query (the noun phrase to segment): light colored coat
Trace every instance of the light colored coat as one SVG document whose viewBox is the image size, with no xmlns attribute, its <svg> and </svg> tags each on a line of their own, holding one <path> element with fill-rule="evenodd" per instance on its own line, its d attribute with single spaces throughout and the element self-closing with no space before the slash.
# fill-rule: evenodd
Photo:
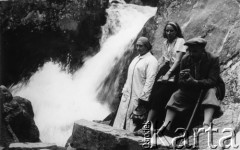
<svg viewBox="0 0 240 150">
<path fill-rule="evenodd" d="M 130 131 L 134 131 L 136 127 L 136 126 L 133 122 L 130 116 L 135 109 L 138 105 L 138 100 L 140 99 L 146 101 L 148 101 L 155 79 L 158 69 L 158 62 L 156 58 L 149 52 L 142 56 L 140 56 L 140 55 L 134 58 L 130 65 L 128 69 L 128 74 L 127 79 L 122 92 L 123 93 L 116 117 L 114 121 L 113 127 L 115 127 L 121 129 L 125 129 Z"/>
</svg>

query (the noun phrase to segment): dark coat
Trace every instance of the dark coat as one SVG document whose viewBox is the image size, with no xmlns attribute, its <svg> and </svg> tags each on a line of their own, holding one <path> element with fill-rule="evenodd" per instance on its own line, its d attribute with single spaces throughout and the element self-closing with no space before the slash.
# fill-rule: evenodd
<svg viewBox="0 0 240 150">
<path fill-rule="evenodd" d="M 198 81 L 197 85 L 189 85 L 183 80 L 185 79 L 179 78 L 180 89 L 181 88 L 186 88 L 191 90 L 192 89 L 194 90 L 207 89 L 215 87 L 217 88 L 217 96 L 219 100 L 222 100 L 224 98 L 225 94 L 225 85 L 220 75 L 220 67 L 219 60 L 218 56 L 216 56 L 209 52 L 204 52 L 201 59 L 200 63 L 196 66 L 193 62 L 191 58 L 188 53 L 183 57 L 181 62 L 180 69 L 180 70 L 189 69 L 190 69 L 190 74 Z"/>
</svg>

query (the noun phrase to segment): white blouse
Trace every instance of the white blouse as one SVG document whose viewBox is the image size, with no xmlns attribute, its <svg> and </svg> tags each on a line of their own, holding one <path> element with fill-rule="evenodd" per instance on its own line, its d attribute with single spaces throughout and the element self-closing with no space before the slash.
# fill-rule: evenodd
<svg viewBox="0 0 240 150">
<path fill-rule="evenodd" d="M 172 66 L 176 59 L 176 56 L 177 52 L 183 52 L 185 53 L 187 48 L 188 47 L 184 45 L 185 41 L 183 38 L 177 38 L 171 43 L 166 42 L 168 41 L 164 41 L 163 55 L 162 56 L 159 61 L 160 64 L 162 65 L 166 63 L 167 62 L 171 63 L 170 64 L 170 68 Z"/>
</svg>

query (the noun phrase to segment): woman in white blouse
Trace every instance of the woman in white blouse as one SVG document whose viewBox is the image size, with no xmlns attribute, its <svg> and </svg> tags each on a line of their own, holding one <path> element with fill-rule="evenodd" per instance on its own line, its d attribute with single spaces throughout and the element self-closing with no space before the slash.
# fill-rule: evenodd
<svg viewBox="0 0 240 150">
<path fill-rule="evenodd" d="M 165 107 L 172 94 L 178 89 L 177 82 L 179 71 L 180 62 L 182 58 L 186 51 L 186 46 L 184 45 L 185 41 L 183 38 L 182 32 L 178 24 L 174 22 L 167 22 L 164 28 L 163 32 L 163 36 L 166 40 L 163 44 L 163 52 L 162 56 L 159 61 L 160 66 L 161 66 L 156 78 L 151 94 L 150 99 L 151 104 L 149 114 L 148 112 L 147 122 L 151 122 L 152 126 L 153 124 L 153 129 L 157 129 L 162 123 L 165 117 L 165 113 L 166 113 Z M 144 129 L 141 129 L 134 133 L 137 135 L 143 136 L 144 134 Z"/>
<path fill-rule="evenodd" d="M 158 69 L 158 62 L 156 58 L 152 55 L 150 51 L 152 46 L 151 45 L 149 41 L 146 37 L 141 37 L 137 40 L 136 44 L 136 48 L 139 54 L 139 55 L 134 58 L 130 64 L 129 68 L 128 69 L 128 74 L 126 82 L 122 91 L 122 95 L 118 110 L 114 121 L 113 126 L 114 127 L 121 129 L 125 129 L 131 131 L 135 131 L 137 126 L 132 117 L 131 118 L 133 111 L 137 109 L 135 108 L 140 108 L 142 112 L 146 111 L 146 107 L 148 104 L 149 98 L 153 84 L 154 84 L 155 79 Z"/>
</svg>

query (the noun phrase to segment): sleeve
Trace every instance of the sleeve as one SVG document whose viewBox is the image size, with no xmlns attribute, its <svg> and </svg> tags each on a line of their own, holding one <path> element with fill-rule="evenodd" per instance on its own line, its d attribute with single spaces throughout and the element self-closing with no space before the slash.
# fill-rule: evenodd
<svg viewBox="0 0 240 150">
<path fill-rule="evenodd" d="M 175 50 L 175 52 L 182 52 L 186 53 L 187 46 L 184 45 L 185 41 L 183 38 L 178 38 L 174 48 Z"/>
<path fill-rule="evenodd" d="M 128 84 L 127 79 L 124 85 L 122 90 L 122 94 L 127 92 L 128 90 L 128 86 L 127 82 Z"/>
<path fill-rule="evenodd" d="M 189 68 L 187 66 L 187 57 L 185 56 L 184 55 L 180 63 L 180 73 L 181 71 L 182 70 Z M 180 74 L 179 77 L 179 81 L 178 79 L 179 86 L 183 86 L 185 84 L 185 80 L 181 78 Z"/>
<path fill-rule="evenodd" d="M 132 72 L 132 68 L 131 68 L 136 59 L 136 56 L 131 62 L 128 67 L 127 76 L 127 78 L 124 85 L 122 90 L 122 94 L 127 92 L 129 89 L 129 80 L 131 75 L 130 75 Z"/>
<path fill-rule="evenodd" d="M 155 80 L 156 75 L 158 71 L 158 62 L 155 58 L 151 59 L 151 62 L 150 60 L 146 70 L 146 80 L 141 94 L 140 97 L 141 100 L 148 101 L 152 88 L 153 85 Z"/>
<path fill-rule="evenodd" d="M 202 88 L 208 88 L 216 86 L 218 80 L 219 74 L 220 76 L 220 71 L 219 58 L 217 57 L 213 60 L 209 73 L 208 78 L 200 80 L 198 80 L 198 86 L 200 86 Z"/>
</svg>

